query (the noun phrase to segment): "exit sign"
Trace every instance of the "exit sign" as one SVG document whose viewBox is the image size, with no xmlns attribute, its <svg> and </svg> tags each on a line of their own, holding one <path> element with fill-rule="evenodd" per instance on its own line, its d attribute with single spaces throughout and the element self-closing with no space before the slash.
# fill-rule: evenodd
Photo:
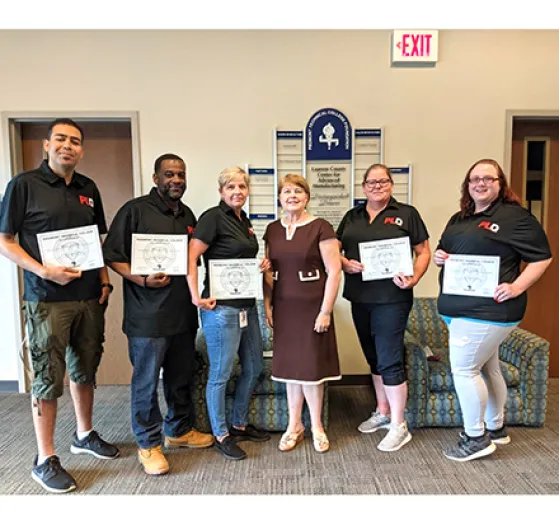
<svg viewBox="0 0 559 530">
<path fill-rule="evenodd" d="M 391 65 L 398 65 L 411 66 L 421 64 L 434 66 L 438 59 L 438 31 L 422 30 L 395 30 L 392 35 L 391 58 Z"/>
</svg>

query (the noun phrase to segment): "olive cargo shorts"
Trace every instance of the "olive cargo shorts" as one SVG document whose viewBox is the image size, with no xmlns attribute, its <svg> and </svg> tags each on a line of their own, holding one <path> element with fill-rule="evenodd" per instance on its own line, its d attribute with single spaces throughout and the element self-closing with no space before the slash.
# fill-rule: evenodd
<svg viewBox="0 0 559 530">
<path fill-rule="evenodd" d="M 98 298 L 93 300 L 58 302 L 30 301 L 25 302 L 25 312 L 29 336 L 29 347 L 33 371 L 32 394 L 36 399 L 58 399 L 63 393 L 65 371 L 67 367 L 70 380 L 79 384 L 95 384 L 95 376 L 102 356 L 104 337 L 104 315 L 107 305 L 99 303 Z"/>
</svg>

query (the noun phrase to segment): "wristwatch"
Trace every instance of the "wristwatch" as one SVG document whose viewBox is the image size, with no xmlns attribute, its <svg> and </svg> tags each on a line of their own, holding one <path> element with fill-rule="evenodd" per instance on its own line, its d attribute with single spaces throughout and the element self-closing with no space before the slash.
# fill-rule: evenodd
<svg viewBox="0 0 559 530">
<path fill-rule="evenodd" d="M 114 287 L 111 283 L 103 282 L 105 283 L 101 283 L 101 287 L 108 287 L 111 294 L 113 292 L 114 288 Z"/>
</svg>

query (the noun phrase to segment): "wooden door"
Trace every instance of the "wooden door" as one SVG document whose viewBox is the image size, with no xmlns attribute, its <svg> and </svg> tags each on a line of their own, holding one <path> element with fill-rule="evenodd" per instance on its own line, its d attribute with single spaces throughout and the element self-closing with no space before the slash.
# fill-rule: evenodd
<svg viewBox="0 0 559 530">
<path fill-rule="evenodd" d="M 559 377 L 559 328 L 556 315 L 559 310 L 559 232 L 559 210 L 555 207 L 559 202 L 559 119 L 526 119 L 515 118 L 513 125 L 511 172 L 511 187 L 523 200 L 525 205 L 540 219 L 549 239 L 554 259 L 542 278 L 528 290 L 528 305 L 526 314 L 520 326 L 537 334 L 551 342 L 550 377 Z M 542 168 L 532 169 L 530 158 L 539 159 L 543 151 Z M 543 176 L 541 184 L 536 181 Z"/>
<path fill-rule="evenodd" d="M 78 122 L 85 132 L 84 155 L 76 170 L 93 179 L 98 187 L 102 198 L 108 228 L 118 210 L 124 203 L 133 198 L 133 179 L 131 130 L 129 122 Z M 132 369 L 129 361 L 126 337 L 121 330 L 123 310 L 122 278 L 109 269 L 110 280 L 114 287 L 106 314 L 104 355 L 98 371 L 97 383 L 101 385 L 116 384 L 130 384 Z M 42 142 L 46 135 L 48 121 L 38 123 L 22 123 L 20 129 L 24 171 L 38 167 L 44 157 Z"/>
</svg>

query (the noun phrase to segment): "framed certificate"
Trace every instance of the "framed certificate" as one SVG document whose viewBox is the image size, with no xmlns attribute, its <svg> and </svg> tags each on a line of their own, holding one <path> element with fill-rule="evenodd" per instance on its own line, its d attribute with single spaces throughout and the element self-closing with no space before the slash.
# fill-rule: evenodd
<svg viewBox="0 0 559 530">
<path fill-rule="evenodd" d="M 132 234 L 131 265 L 131 274 L 147 275 L 157 273 L 164 273 L 168 275 L 173 275 L 182 276 L 187 274 L 187 260 L 188 238 L 186 234 L 182 235 L 144 234 Z"/>
<path fill-rule="evenodd" d="M 68 267 L 83 271 L 102 268 L 104 264 L 99 234 L 97 225 L 90 225 L 82 227 L 41 233 L 37 235 L 38 245 L 43 266 L 61 266 Z"/>
<path fill-rule="evenodd" d="M 409 237 L 404 237 L 359 243 L 359 249 L 360 261 L 364 266 L 362 273 L 362 277 L 363 281 L 368 281 L 393 278 L 398 273 L 402 273 L 407 276 L 413 276 L 413 265 Z"/>
<path fill-rule="evenodd" d="M 259 270 L 259 259 L 254 259 L 237 259 L 209 260 L 210 297 L 220 300 L 254 298 L 262 298 L 262 276 Z"/>
<path fill-rule="evenodd" d="M 500 257 L 496 256 L 462 255 L 452 254 L 444 261 L 443 278 L 443 285 L 442 292 L 445 294 L 493 298 L 497 286 L 499 282 Z"/>
</svg>

